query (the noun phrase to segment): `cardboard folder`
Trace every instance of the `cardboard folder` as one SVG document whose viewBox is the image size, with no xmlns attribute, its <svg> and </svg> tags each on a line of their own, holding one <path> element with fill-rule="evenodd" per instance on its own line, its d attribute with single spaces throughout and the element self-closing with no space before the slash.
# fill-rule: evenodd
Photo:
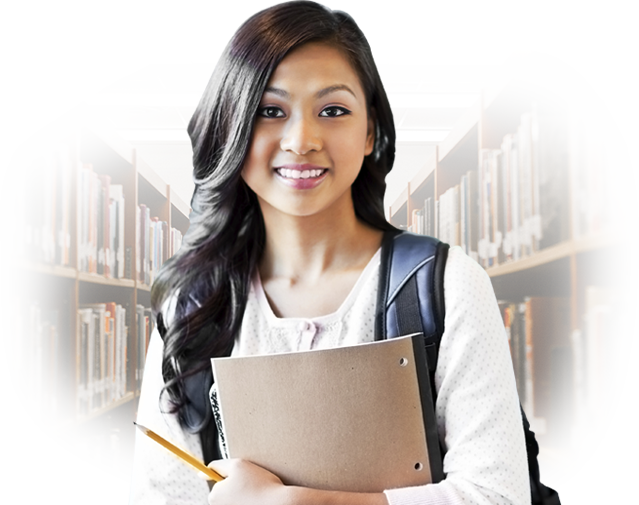
<svg viewBox="0 0 639 505">
<path fill-rule="evenodd" d="M 322 489 L 361 492 L 380 492 L 385 489 L 426 484 L 443 479 L 434 411 L 422 335 L 416 335 L 349 347 L 280 354 L 212 359 L 212 363 L 222 424 L 229 457 L 249 460 L 269 470 L 282 479 L 284 483 Z"/>
</svg>

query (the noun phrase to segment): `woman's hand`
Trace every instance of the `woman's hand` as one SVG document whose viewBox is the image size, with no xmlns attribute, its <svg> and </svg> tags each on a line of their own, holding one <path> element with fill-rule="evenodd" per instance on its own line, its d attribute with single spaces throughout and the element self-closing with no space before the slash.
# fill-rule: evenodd
<svg viewBox="0 0 639 505">
<path fill-rule="evenodd" d="M 229 459 L 212 461 L 209 466 L 222 475 L 226 477 L 223 481 L 216 483 L 209 495 L 209 505 L 249 505 L 253 504 L 260 505 L 283 505 L 287 503 L 286 499 L 287 489 L 278 477 L 261 467 L 247 461 L 239 459 Z"/>
</svg>

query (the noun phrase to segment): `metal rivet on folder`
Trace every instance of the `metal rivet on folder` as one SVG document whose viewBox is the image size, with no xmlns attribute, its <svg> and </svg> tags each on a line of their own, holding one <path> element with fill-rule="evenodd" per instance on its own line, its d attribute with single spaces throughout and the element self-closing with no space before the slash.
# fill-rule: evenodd
<svg viewBox="0 0 639 505">
<path fill-rule="evenodd" d="M 414 467 L 416 469 L 414 470 L 420 471 L 424 468 L 423 467 L 422 463 L 418 462 L 419 463 L 416 463 Z"/>
<path fill-rule="evenodd" d="M 408 363 L 408 359 L 403 357 L 399 360 L 400 367 L 401 366 L 405 367 Z"/>
</svg>

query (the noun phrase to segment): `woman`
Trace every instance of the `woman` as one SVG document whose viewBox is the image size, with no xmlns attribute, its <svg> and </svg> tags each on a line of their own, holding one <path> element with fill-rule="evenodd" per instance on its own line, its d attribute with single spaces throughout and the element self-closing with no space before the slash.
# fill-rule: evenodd
<svg viewBox="0 0 639 505">
<path fill-rule="evenodd" d="M 372 341 L 380 246 L 384 230 L 392 229 L 383 216 L 384 179 L 393 164 L 395 134 L 389 105 L 366 39 L 350 17 L 310 2 L 289 2 L 256 14 L 238 30 L 224 53 L 190 123 L 196 187 L 192 201 L 191 225 L 179 253 L 167 262 L 153 288 L 152 301 L 164 339 L 154 332 L 149 349 L 137 420 L 201 457 L 202 442 L 186 412 L 189 378 L 210 368 L 210 357 L 317 349 Z M 137 438 L 133 499 L 135 503 L 289 504 L 528 503 L 530 497 L 522 428 L 507 342 L 487 274 L 457 248 L 450 249 L 445 272 L 446 330 L 442 339 L 436 376 L 438 425 L 441 442 L 447 450 L 443 466 L 448 478 L 438 484 L 369 494 L 330 492 L 283 485 L 277 476 L 246 461 L 213 461 L 210 465 L 228 478 L 211 489 L 191 470 L 144 438 Z"/>
</svg>

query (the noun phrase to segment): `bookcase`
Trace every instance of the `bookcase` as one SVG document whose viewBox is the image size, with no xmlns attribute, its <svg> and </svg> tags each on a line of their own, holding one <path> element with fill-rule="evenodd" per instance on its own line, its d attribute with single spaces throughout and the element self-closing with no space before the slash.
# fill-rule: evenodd
<svg viewBox="0 0 639 505">
<path fill-rule="evenodd" d="M 514 80 L 497 89 L 484 91 L 478 104 L 465 115 L 414 176 L 388 210 L 389 220 L 396 226 L 418 233 L 433 235 L 461 248 L 483 266 L 492 280 L 509 340 L 519 397 L 541 442 L 551 446 L 569 441 L 571 427 L 601 401 L 601 386 L 608 364 L 602 361 L 600 350 L 604 345 L 606 323 L 612 318 L 611 296 L 612 283 L 604 267 L 618 240 L 610 227 L 608 178 L 613 176 L 606 166 L 602 145 L 579 111 L 555 91 Z"/>
<path fill-rule="evenodd" d="M 21 190 L 25 204 L 21 234 L 17 241 L 21 251 L 18 267 L 22 281 L 17 294 L 20 299 L 19 327 L 21 350 L 17 361 L 23 386 L 35 397 L 39 412 L 71 431 L 85 432 L 111 446 L 121 437 L 126 448 L 132 448 L 133 426 L 140 389 L 145 354 L 153 324 L 150 309 L 150 286 L 158 269 L 180 246 L 181 238 L 188 228 L 190 208 L 136 153 L 127 143 L 93 125 L 77 120 L 44 132 L 32 142 L 39 148 L 25 155 Z"/>
</svg>

